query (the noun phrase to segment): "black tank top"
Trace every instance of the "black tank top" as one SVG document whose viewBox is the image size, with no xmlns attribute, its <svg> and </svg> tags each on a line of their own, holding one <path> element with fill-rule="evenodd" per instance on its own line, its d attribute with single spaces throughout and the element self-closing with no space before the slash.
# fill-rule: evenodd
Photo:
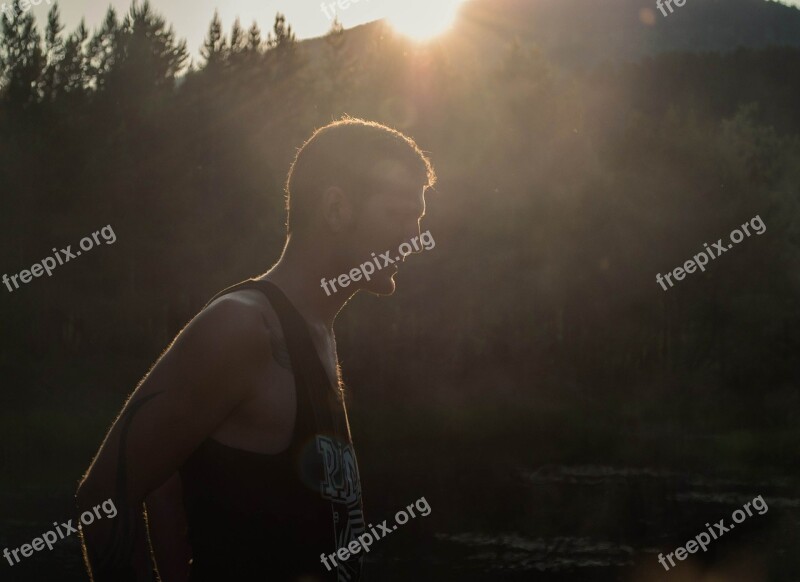
<svg viewBox="0 0 800 582">
<path fill-rule="evenodd" d="M 329 571 L 321 561 L 321 554 L 329 555 L 346 546 L 365 531 L 360 480 L 344 402 L 338 390 L 332 386 L 313 344 L 306 322 L 278 287 L 268 282 L 250 280 L 225 290 L 214 298 L 242 289 L 257 289 L 265 295 L 278 316 L 288 348 L 295 383 L 297 408 L 292 440 L 287 450 L 277 454 L 260 454 L 229 447 L 209 438 L 192 453 L 180 470 L 190 545 L 192 549 L 191 582 L 254 581 L 326 581 L 347 582 L 361 580 L 364 552 L 360 552 L 343 563 L 337 558 Z"/>
</svg>

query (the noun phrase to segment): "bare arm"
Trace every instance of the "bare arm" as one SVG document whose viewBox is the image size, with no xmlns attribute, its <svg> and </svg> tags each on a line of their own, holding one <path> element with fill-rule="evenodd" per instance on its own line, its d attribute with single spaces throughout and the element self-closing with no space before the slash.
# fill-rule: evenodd
<svg viewBox="0 0 800 582">
<path fill-rule="evenodd" d="M 149 562 L 144 524 L 143 503 L 146 497 L 173 476 L 193 450 L 218 427 L 264 375 L 270 352 L 269 334 L 258 310 L 237 298 L 225 297 L 197 316 L 178 336 L 135 391 L 112 426 L 78 490 L 77 500 L 80 511 L 112 498 L 119 512 L 115 519 L 100 520 L 82 530 L 84 553 L 90 575 L 95 582 L 138 582 L 152 579 L 152 566 Z"/>
</svg>

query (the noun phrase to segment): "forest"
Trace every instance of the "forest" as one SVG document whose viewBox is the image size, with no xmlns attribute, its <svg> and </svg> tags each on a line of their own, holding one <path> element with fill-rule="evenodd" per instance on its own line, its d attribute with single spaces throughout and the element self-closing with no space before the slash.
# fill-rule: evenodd
<svg viewBox="0 0 800 582">
<path fill-rule="evenodd" d="M 693 0 L 669 19 L 649 26 L 633 0 L 615 0 L 585 36 L 588 15 L 580 0 L 537 2 L 473 0 L 448 38 L 417 46 L 380 21 L 346 30 L 336 22 L 324 38 L 299 40 L 283 15 L 262 27 L 212 18 L 200 56 L 194 55 L 147 0 L 120 14 L 110 8 L 100 28 L 65 30 L 56 3 L 43 24 L 26 12 L 0 18 L 0 275 L 14 273 L 109 224 L 118 239 L 11 293 L 0 285 L 0 520 L 0 543 L 38 528 L 19 517 L 67 512 L 77 482 L 125 399 L 170 341 L 218 290 L 267 270 L 279 256 L 285 237 L 284 181 L 292 156 L 312 130 L 344 115 L 376 120 L 410 134 L 430 156 L 440 176 L 422 227 L 436 237 L 436 249 L 414 257 L 398 276 L 398 291 L 392 299 L 357 296 L 335 325 L 369 511 L 377 518 L 425 494 L 434 511 L 372 557 L 376 580 L 441 580 L 441 572 L 460 571 L 459 580 L 520 580 L 536 570 L 543 580 L 612 580 L 622 566 L 633 580 L 656 580 L 648 547 L 673 547 L 722 511 L 712 482 L 776 502 L 759 524 L 703 558 L 710 571 L 732 555 L 757 573 L 746 580 L 797 580 L 797 529 L 796 468 L 800 322 L 800 10 L 761 0 Z M 758 214 L 767 228 L 665 293 L 655 274 L 664 273 Z M 78 549 L 41 559 L 68 580 L 81 579 Z M 39 579 L 32 565 L 19 580 Z M 689 4 L 700 6 L 689 26 Z"/>
</svg>

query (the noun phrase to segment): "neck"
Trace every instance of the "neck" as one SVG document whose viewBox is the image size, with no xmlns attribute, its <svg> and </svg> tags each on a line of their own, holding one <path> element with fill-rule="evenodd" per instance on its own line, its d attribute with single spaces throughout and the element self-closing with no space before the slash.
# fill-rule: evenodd
<svg viewBox="0 0 800 582">
<path fill-rule="evenodd" d="M 324 326 L 331 332 L 336 315 L 353 294 L 339 292 L 328 296 L 320 286 L 321 279 L 326 276 L 330 278 L 332 265 L 336 264 L 330 248 L 323 244 L 295 240 L 289 235 L 282 256 L 272 268 L 258 279 L 270 281 L 281 289 L 311 326 Z"/>
</svg>

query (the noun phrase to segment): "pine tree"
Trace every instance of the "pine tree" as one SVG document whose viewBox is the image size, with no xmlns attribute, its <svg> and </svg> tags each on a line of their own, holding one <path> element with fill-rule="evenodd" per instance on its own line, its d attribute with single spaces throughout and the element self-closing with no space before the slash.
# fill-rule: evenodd
<svg viewBox="0 0 800 582">
<path fill-rule="evenodd" d="M 244 31 L 241 26 L 239 18 L 234 21 L 231 32 L 229 49 L 228 54 L 228 61 L 233 68 L 239 68 L 245 60 L 245 53 L 247 49 L 247 40 Z"/>
<path fill-rule="evenodd" d="M 9 10 L 0 16 L 0 82 L 0 92 L 13 107 L 25 107 L 39 100 L 38 86 L 44 69 L 44 55 L 41 43 L 41 37 L 36 28 L 33 15 L 29 12 Z"/>
<path fill-rule="evenodd" d="M 201 51 L 201 55 L 205 60 L 205 64 L 206 68 L 214 68 L 219 66 L 224 62 L 227 50 L 227 41 L 222 31 L 222 24 L 217 10 L 214 15 Z"/>
<path fill-rule="evenodd" d="M 276 51 L 279 56 L 292 53 L 296 47 L 296 38 L 291 26 L 286 24 L 286 19 L 284 15 L 277 12 L 273 28 L 273 33 L 269 33 L 268 44 L 269 48 Z"/>
<path fill-rule="evenodd" d="M 66 40 L 64 48 L 64 56 L 59 67 L 60 71 L 55 89 L 57 95 L 66 94 L 77 96 L 83 94 L 88 86 L 88 58 L 87 45 L 88 32 L 82 19 L 77 29 Z"/>
<path fill-rule="evenodd" d="M 257 54 L 261 52 L 263 43 L 262 38 L 261 31 L 255 20 L 248 31 L 247 44 L 246 50 L 252 54 Z"/>
<path fill-rule="evenodd" d="M 267 51 L 268 61 L 272 69 L 272 74 L 273 78 L 281 78 L 287 76 L 295 67 L 296 48 L 297 42 L 291 26 L 286 23 L 285 15 L 277 12 L 273 28 L 273 32 L 269 34 L 267 42 L 268 49 Z"/>
<path fill-rule="evenodd" d="M 230 41 L 230 55 L 238 54 L 244 51 L 246 47 L 246 41 L 244 32 L 241 26 L 239 18 L 237 18 L 234 22 L 232 27 Z"/>
<path fill-rule="evenodd" d="M 121 41 L 118 51 L 123 57 L 124 73 L 147 87 L 161 87 L 170 89 L 174 87 L 175 78 L 185 67 L 188 60 L 188 53 L 185 40 L 177 41 L 173 27 L 166 24 L 165 20 L 151 9 L 149 1 L 145 0 L 141 6 L 133 4 L 123 23 Z"/>
<path fill-rule="evenodd" d="M 90 71 L 98 90 L 102 90 L 106 88 L 109 78 L 118 62 L 123 58 L 120 43 L 121 28 L 114 8 L 109 6 L 105 19 L 101 27 L 95 34 L 91 40 L 89 46 Z"/>
<path fill-rule="evenodd" d="M 41 87 L 41 91 L 45 100 L 50 102 L 54 99 L 57 92 L 59 70 L 64 57 L 64 41 L 62 35 L 64 27 L 60 22 L 60 16 L 58 4 L 52 6 L 48 13 L 48 21 L 45 36 L 45 67 Z"/>
<path fill-rule="evenodd" d="M 327 43 L 334 51 L 338 55 L 345 42 L 344 32 L 344 28 L 337 14 L 334 18 L 330 28 L 325 36 L 325 40 Z"/>
</svg>

